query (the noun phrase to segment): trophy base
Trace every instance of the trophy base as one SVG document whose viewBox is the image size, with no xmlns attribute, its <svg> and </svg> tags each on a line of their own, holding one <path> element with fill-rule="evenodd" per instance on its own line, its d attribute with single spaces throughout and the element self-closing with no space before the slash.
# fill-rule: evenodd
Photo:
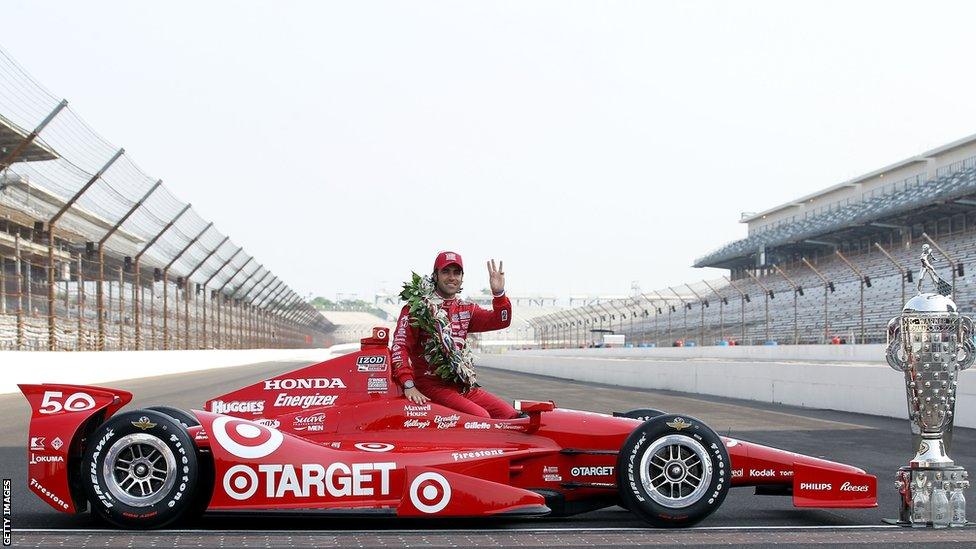
<svg viewBox="0 0 976 549">
<path fill-rule="evenodd" d="M 968 487 L 968 472 L 961 466 L 919 467 L 913 465 L 901 467 L 898 471 L 896 485 L 900 495 L 900 510 L 898 519 L 884 519 L 884 523 L 916 527 L 935 527 L 931 519 L 931 513 L 932 495 L 936 487 L 940 487 L 945 483 L 949 483 L 949 490 L 946 494 L 948 498 L 954 490 L 963 490 Z M 913 521 L 915 496 L 922 490 L 925 508 L 921 513 L 925 516 L 925 521 Z M 969 526 L 974 524 L 968 521 L 964 524 L 951 525 L 955 527 Z M 949 508 L 942 512 L 951 512 Z"/>
<path fill-rule="evenodd" d="M 954 462 L 947 454 L 947 449 L 941 433 L 937 436 L 923 434 L 920 438 L 917 453 L 910 462 L 909 466 L 914 469 L 945 469 L 954 466 Z"/>
</svg>

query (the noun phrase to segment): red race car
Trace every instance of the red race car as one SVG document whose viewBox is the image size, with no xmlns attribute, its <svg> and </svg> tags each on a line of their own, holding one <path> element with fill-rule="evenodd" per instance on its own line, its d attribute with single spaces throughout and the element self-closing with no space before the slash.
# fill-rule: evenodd
<svg viewBox="0 0 976 549">
<path fill-rule="evenodd" d="M 20 385 L 32 408 L 29 441 L 29 488 L 58 511 L 78 513 L 90 506 L 98 516 L 121 528 L 157 528 L 209 511 L 313 510 L 324 515 L 377 515 L 403 517 L 456 517 L 569 515 L 621 504 L 653 526 L 678 527 L 695 524 L 719 507 L 732 486 L 755 486 L 758 494 L 791 495 L 797 507 L 860 508 L 876 506 L 876 478 L 858 468 L 720 436 L 696 418 L 647 410 L 611 415 L 557 408 L 553 402 L 515 401 L 523 417 L 511 420 L 493 420 L 467 415 L 436 404 L 416 405 L 406 400 L 391 379 L 386 329 L 376 329 L 359 351 L 275 377 L 213 399 L 191 413 L 163 406 L 118 413 L 133 395 L 124 391 L 97 387 L 53 384 Z"/>
</svg>

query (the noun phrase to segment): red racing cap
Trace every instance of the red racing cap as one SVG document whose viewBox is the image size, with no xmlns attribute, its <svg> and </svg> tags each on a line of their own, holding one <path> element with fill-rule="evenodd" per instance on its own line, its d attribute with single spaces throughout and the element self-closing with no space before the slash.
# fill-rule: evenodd
<svg viewBox="0 0 976 549">
<path fill-rule="evenodd" d="M 455 264 L 463 270 L 464 269 L 461 255 L 454 252 L 446 251 L 442 251 L 437 256 L 434 263 L 434 270 L 439 271 L 443 268 L 449 265 Z"/>
</svg>

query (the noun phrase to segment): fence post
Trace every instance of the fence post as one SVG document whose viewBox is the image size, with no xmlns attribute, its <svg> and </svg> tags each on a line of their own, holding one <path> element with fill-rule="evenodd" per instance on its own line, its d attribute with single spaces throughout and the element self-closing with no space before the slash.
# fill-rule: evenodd
<svg viewBox="0 0 976 549">
<path fill-rule="evenodd" d="M 213 226 L 213 221 L 206 226 L 177 253 L 163 269 L 164 301 L 163 336 L 164 340 L 163 345 L 164 350 L 168 350 L 169 339 L 168 335 L 168 272 L 175 262 L 180 259 L 183 255 L 187 251 Z M 177 318 L 179 313 L 177 308 Z"/>
<path fill-rule="evenodd" d="M 237 251 L 226 260 L 214 272 L 203 284 L 203 330 L 203 342 L 202 347 L 207 348 L 207 300 L 208 295 L 206 289 L 210 282 L 229 264 L 243 251 L 243 247 L 239 247 Z"/>
<path fill-rule="evenodd" d="M 23 152 L 27 150 L 43 130 L 68 104 L 67 100 L 62 100 L 35 128 L 31 133 L 25 136 L 23 140 L 0 161 L 0 172 L 4 171 L 20 157 Z M 53 281 L 49 273 L 48 298 L 49 302 L 48 319 L 48 350 L 55 350 L 56 345 L 54 309 L 53 305 L 54 299 Z M 53 266 L 53 236 L 50 236 L 48 250 L 49 266 Z M 22 317 L 19 317 L 18 325 L 22 324 Z"/>
<path fill-rule="evenodd" d="M 49 225 L 47 228 L 47 236 L 48 278 L 47 298 L 48 304 L 47 320 L 48 330 L 48 351 L 57 351 L 56 329 L 57 319 L 56 321 L 55 306 L 56 296 L 54 287 L 56 279 L 56 274 L 54 266 L 54 239 L 52 227 Z"/>
<path fill-rule="evenodd" d="M 15 234 L 15 252 L 14 261 L 16 276 L 17 299 L 16 322 L 16 350 L 23 350 L 24 343 L 23 292 L 23 281 L 21 251 L 20 236 L 19 232 Z"/>
<path fill-rule="evenodd" d="M 24 151 L 35 141 L 39 134 L 68 104 L 67 100 L 62 100 L 40 123 L 31 133 L 24 137 L 24 139 L 0 161 L 0 171 L 4 171 L 17 160 Z"/>
<path fill-rule="evenodd" d="M 248 265 L 253 261 L 254 257 L 249 257 L 249 259 L 236 269 L 217 290 L 218 296 L 223 295 L 223 291 L 230 282 Z M 232 304 L 229 312 L 225 311 L 229 324 L 227 333 L 233 338 L 233 306 Z M 218 339 L 221 340 L 221 329 L 222 327 L 220 321 L 221 311 L 218 309 Z M 227 303 L 228 296 L 224 296 L 224 304 Z M 260 267 L 254 271 L 256 273 L 260 268 Z M 220 345 L 219 341 L 218 342 L 218 348 Z"/>
<path fill-rule="evenodd" d="M 119 333 L 118 350 L 125 350 L 125 339 L 124 296 L 124 278 L 122 266 L 118 266 L 118 276 L 119 288 L 118 297 L 119 301 L 118 306 L 118 317 Z"/>
<path fill-rule="evenodd" d="M 150 288 L 150 323 L 151 349 L 155 350 L 157 347 L 156 318 L 156 293 L 155 291 L 157 282 L 156 269 L 154 269 L 152 284 Z"/>
<path fill-rule="evenodd" d="M 0 256 L 0 315 L 6 315 L 7 311 L 6 294 L 6 275 L 5 271 L 6 267 L 6 257 L 1 255 Z"/>
<path fill-rule="evenodd" d="M 143 248 L 134 258 L 134 267 L 136 274 L 136 285 L 141 287 L 141 259 L 144 254 L 191 208 L 191 204 L 186 204 Z M 156 337 L 155 330 L 155 285 L 156 281 L 154 272 L 153 284 L 151 290 L 150 325 L 153 344 L 153 348 L 155 348 Z M 141 346 L 141 332 L 139 319 L 141 311 L 139 306 L 134 305 L 136 314 L 136 350 L 140 350 Z M 161 179 L 157 183 L 162 184 Z"/>
<path fill-rule="evenodd" d="M 77 336 L 77 351 L 85 350 L 84 339 L 84 324 L 85 308 L 84 265 L 84 253 L 78 254 L 78 271 L 77 278 L 78 290 L 77 295 L 78 313 Z"/>
<path fill-rule="evenodd" d="M 61 208 L 47 223 L 49 255 L 49 260 L 53 261 L 54 231 L 56 224 L 63 215 L 72 208 L 75 204 L 105 173 L 126 151 L 120 148 Z M 98 307 L 99 351 L 104 348 L 104 322 L 102 316 L 102 282 L 104 275 L 102 264 L 101 250 L 99 250 L 99 267 L 96 288 Z M 53 310 L 54 303 L 53 282 L 53 271 L 49 276 L 49 290 L 48 295 L 49 307 Z M 53 351 L 54 343 L 52 335 L 48 345 Z"/>
</svg>

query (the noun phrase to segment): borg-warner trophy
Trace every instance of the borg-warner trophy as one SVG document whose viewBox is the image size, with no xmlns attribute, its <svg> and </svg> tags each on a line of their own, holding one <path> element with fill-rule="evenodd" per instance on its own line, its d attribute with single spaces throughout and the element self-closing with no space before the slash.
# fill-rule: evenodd
<svg viewBox="0 0 976 549">
<path fill-rule="evenodd" d="M 959 373 L 972 365 L 976 356 L 976 347 L 973 342 L 974 326 L 970 318 L 959 314 L 952 298 L 952 287 L 937 274 L 932 264 L 932 253 L 927 243 L 923 248 L 916 295 L 905 304 L 901 315 L 892 319 L 888 325 L 887 363 L 894 369 L 904 373 L 909 415 L 916 451 L 908 466 L 898 469 L 896 485 L 901 496 L 900 515 L 897 524 L 916 526 L 961 526 L 966 524 L 964 491 L 969 485 L 967 470 L 953 462 L 949 455 L 957 386 Z M 937 293 L 922 293 L 922 283 L 928 277 L 936 286 Z"/>
</svg>

